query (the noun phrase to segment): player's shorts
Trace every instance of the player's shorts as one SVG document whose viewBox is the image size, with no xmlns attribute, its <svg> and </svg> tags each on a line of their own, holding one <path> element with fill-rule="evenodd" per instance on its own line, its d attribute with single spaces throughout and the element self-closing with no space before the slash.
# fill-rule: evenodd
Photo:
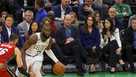
<svg viewBox="0 0 136 77">
<path fill-rule="evenodd" d="M 35 56 L 26 55 L 25 59 L 26 61 L 27 68 L 27 72 L 29 72 L 29 68 L 31 65 L 33 72 L 40 71 L 42 66 L 43 59 L 43 55 L 39 55 Z"/>
</svg>

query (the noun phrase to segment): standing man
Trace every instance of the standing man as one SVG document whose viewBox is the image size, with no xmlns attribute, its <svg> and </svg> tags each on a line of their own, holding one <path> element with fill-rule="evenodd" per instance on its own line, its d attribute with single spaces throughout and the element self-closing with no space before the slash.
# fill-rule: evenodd
<svg viewBox="0 0 136 77">
<path fill-rule="evenodd" d="M 51 31 L 49 26 L 43 25 L 42 31 L 40 33 L 36 33 L 31 36 L 30 37 L 25 43 L 23 48 L 22 51 L 24 55 L 23 56 L 23 60 L 26 60 L 23 62 L 27 62 L 23 64 L 26 64 L 27 71 L 28 73 L 28 69 L 32 68 L 31 69 L 30 73 L 29 71 L 30 77 L 36 76 L 34 77 L 42 77 L 41 72 L 40 73 L 43 59 L 43 52 L 47 52 L 46 53 L 55 63 L 59 63 L 61 64 L 60 62 L 56 57 L 50 48 L 52 43 L 52 37 L 50 35 Z"/>
<path fill-rule="evenodd" d="M 0 77 L 15 77 L 15 76 L 8 68 L 6 63 L 11 59 L 14 54 L 16 55 L 16 60 L 18 68 L 22 67 L 23 65 L 22 59 L 21 56 L 22 56 L 19 49 L 16 47 L 16 45 L 18 41 L 18 36 L 14 34 L 12 34 L 10 38 L 9 43 L 4 43 L 0 44 Z"/>
<path fill-rule="evenodd" d="M 33 11 L 29 10 L 26 10 L 24 13 L 24 17 L 23 15 L 24 20 L 22 22 L 18 24 L 17 28 L 19 32 L 19 45 L 21 48 L 24 44 L 26 40 L 25 37 L 26 34 L 29 30 L 31 22 L 32 24 L 33 18 L 34 16 Z"/>
</svg>

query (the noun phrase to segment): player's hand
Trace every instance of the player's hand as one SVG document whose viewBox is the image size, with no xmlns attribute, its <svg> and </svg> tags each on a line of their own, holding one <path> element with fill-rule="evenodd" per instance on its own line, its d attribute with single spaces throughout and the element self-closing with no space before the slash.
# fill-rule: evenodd
<svg viewBox="0 0 136 77">
<path fill-rule="evenodd" d="M 74 41 L 74 38 L 70 37 L 69 36 L 68 40 L 73 41 Z"/>
<path fill-rule="evenodd" d="M 116 54 L 121 55 L 121 52 L 122 48 L 118 48 L 117 50 L 116 48 Z"/>
<path fill-rule="evenodd" d="M 71 41 L 70 40 L 66 40 L 65 44 L 69 44 Z"/>
<path fill-rule="evenodd" d="M 68 39 L 67 37 L 65 44 L 69 44 L 70 42 L 74 41 L 74 38 L 70 37 Z"/>
<path fill-rule="evenodd" d="M 92 49 L 93 52 L 96 52 L 96 46 L 93 46 Z"/>
<path fill-rule="evenodd" d="M 65 65 L 59 61 L 55 64 L 59 64 L 63 66 L 64 68 Z"/>
</svg>

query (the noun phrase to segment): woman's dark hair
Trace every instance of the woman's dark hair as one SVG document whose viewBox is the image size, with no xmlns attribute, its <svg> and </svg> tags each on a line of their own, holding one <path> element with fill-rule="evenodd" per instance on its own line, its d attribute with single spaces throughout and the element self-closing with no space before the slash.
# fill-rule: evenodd
<svg viewBox="0 0 136 77">
<path fill-rule="evenodd" d="M 36 32 L 40 32 L 40 28 L 38 23 L 34 21 L 30 24 L 29 32 L 28 30 L 28 35 L 31 35 L 33 33 L 32 30 L 32 25 L 33 23 L 37 23 L 38 24 L 38 28 Z"/>
<path fill-rule="evenodd" d="M 89 17 L 92 17 L 93 21 L 91 22 L 95 22 L 94 21 L 94 18 L 92 14 L 89 14 L 86 19 L 85 22 L 84 28 L 87 33 L 88 31 L 88 26 L 87 21 Z M 92 27 L 95 27 L 94 23 L 93 23 Z"/>
<path fill-rule="evenodd" d="M 105 33 L 109 30 L 112 35 L 113 35 L 116 28 L 113 24 L 112 20 L 110 19 L 105 19 L 103 25 L 105 25 L 105 20 L 108 20 L 110 22 L 111 26 L 110 25 L 109 29 L 105 28 L 105 26 L 104 26 L 102 34 L 107 34 Z"/>
</svg>

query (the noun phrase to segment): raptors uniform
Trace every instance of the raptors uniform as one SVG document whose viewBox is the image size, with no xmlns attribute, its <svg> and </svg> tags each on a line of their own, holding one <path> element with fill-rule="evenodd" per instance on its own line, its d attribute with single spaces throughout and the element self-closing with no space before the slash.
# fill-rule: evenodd
<svg viewBox="0 0 136 77">
<path fill-rule="evenodd" d="M 40 71 L 41 69 L 43 58 L 43 52 L 45 51 L 45 47 L 46 49 L 49 43 L 50 39 L 49 37 L 45 42 L 42 42 L 40 35 L 40 33 L 34 33 L 36 34 L 38 39 L 36 43 L 33 45 L 29 47 L 31 48 L 29 48 L 25 51 L 26 55 L 26 59 L 25 57 L 27 68 L 27 73 L 30 66 L 32 66 L 32 70 L 35 70 L 32 72 Z"/>
<path fill-rule="evenodd" d="M 8 44 L 0 44 L 0 77 L 13 77 L 11 74 L 11 73 L 8 68 L 6 62 L 7 64 L 7 61 L 11 58 L 13 58 L 11 57 L 15 54 L 14 53 L 15 46 Z"/>
</svg>

